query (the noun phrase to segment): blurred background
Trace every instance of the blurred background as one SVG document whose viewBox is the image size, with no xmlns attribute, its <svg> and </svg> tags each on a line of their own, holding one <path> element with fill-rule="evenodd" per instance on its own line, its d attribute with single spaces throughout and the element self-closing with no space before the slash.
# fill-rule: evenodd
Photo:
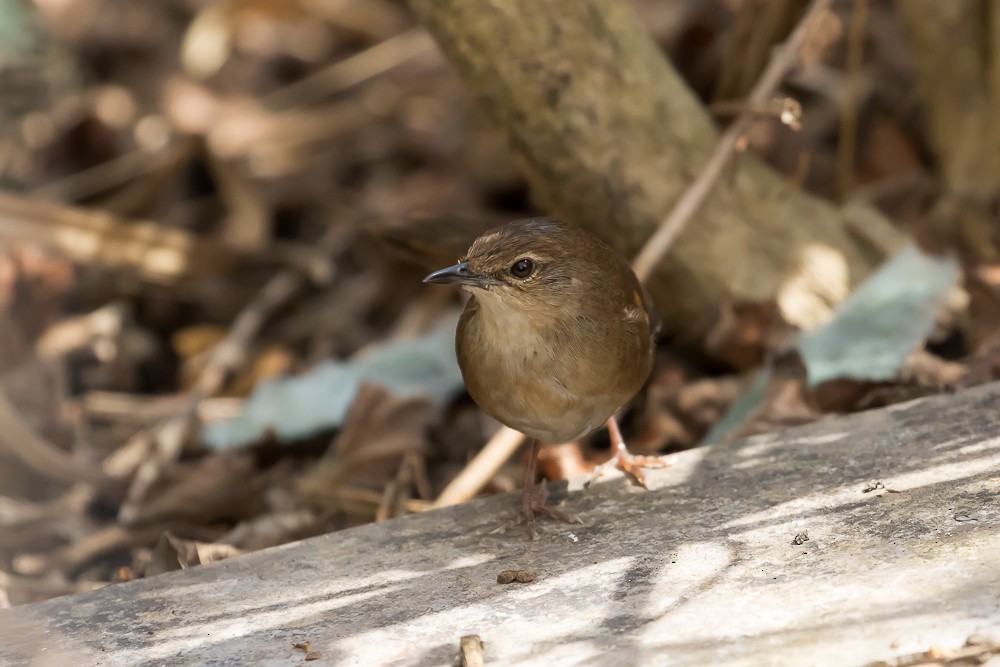
<svg viewBox="0 0 1000 667">
<path fill-rule="evenodd" d="M 277 544 L 427 509 L 498 428 L 465 396 L 452 353 L 459 292 L 420 284 L 428 270 L 453 263 L 479 231 L 515 218 L 544 214 L 503 134 L 477 108 L 452 68 L 404 2 L 393 0 L 0 0 L 0 606 L 20 604 L 204 563 Z M 990 1 L 842 0 L 825 13 L 779 93 L 802 106 L 798 129 L 764 112 L 741 139 L 739 149 L 757 153 L 782 175 L 787 189 L 878 211 L 921 250 L 898 254 L 814 332 L 798 333 L 771 302 L 729 305 L 708 337 L 665 332 L 650 383 L 625 414 L 623 429 L 634 453 L 666 453 L 992 380 L 997 372 L 1000 150 L 1000 10 Z M 732 119 L 775 48 L 795 26 L 808 3 L 796 0 L 635 0 L 632 4 L 658 47 L 721 127 Z M 588 441 L 545 447 L 540 472 L 551 481 L 585 474 L 606 455 L 607 435 L 599 432 Z M 475 486 L 478 496 L 517 489 L 524 462 L 519 454 Z M 845 360 L 848 350 L 873 347 L 884 362 L 873 375 L 871 358 Z"/>
</svg>

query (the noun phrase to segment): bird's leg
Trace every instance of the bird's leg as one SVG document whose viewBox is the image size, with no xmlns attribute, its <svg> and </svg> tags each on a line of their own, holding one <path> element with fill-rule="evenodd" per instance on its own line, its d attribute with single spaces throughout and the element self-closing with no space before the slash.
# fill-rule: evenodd
<svg viewBox="0 0 1000 667">
<path fill-rule="evenodd" d="M 540 441 L 536 438 L 528 438 L 529 458 L 526 468 L 522 493 L 522 503 L 521 512 L 531 539 L 537 539 L 537 534 L 534 527 L 534 507 L 537 502 L 535 490 L 535 476 L 538 456 L 540 451 Z"/>
<path fill-rule="evenodd" d="M 521 514 L 532 540 L 537 539 L 537 533 L 534 526 L 534 518 L 536 513 L 544 514 L 551 518 L 566 522 L 577 522 L 575 518 L 568 514 L 547 506 L 544 504 L 548 494 L 547 487 L 543 484 L 535 485 L 535 476 L 538 458 L 541 447 L 540 441 L 536 438 L 528 438 L 529 460 L 525 472 L 522 500 Z"/>
<path fill-rule="evenodd" d="M 619 429 L 616 418 L 612 416 L 607 421 L 611 442 L 612 455 L 609 460 L 595 468 L 586 484 L 588 486 L 612 467 L 620 469 L 642 487 L 648 489 L 642 468 L 664 468 L 671 465 L 661 457 L 651 456 L 634 455 L 629 452 Z"/>
</svg>

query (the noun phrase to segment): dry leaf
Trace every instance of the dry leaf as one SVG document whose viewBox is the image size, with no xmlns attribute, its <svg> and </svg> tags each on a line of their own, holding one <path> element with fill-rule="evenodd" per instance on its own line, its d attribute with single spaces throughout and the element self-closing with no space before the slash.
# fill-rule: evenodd
<svg viewBox="0 0 1000 667">
<path fill-rule="evenodd" d="M 305 499 L 333 508 L 344 507 L 347 497 L 338 497 L 338 486 L 381 491 L 396 474 L 404 455 L 422 450 L 425 444 L 425 433 L 434 416 L 434 411 L 424 398 L 398 399 L 376 385 L 363 384 L 350 408 L 342 431 L 326 455 L 299 482 L 299 493 Z"/>
<path fill-rule="evenodd" d="M 555 481 L 584 476 L 592 470 L 593 466 L 586 461 L 578 443 L 566 443 L 562 444 L 544 446 L 539 453 L 538 466 L 542 476 L 551 481 Z"/>
<path fill-rule="evenodd" d="M 720 307 L 718 319 L 712 329 L 707 335 L 704 347 L 712 356 L 730 363 L 740 371 L 759 366 L 767 354 L 778 347 L 781 341 L 791 332 L 791 328 L 783 319 L 778 304 L 772 301 L 754 303 L 728 303 Z"/>
<path fill-rule="evenodd" d="M 241 554 L 242 551 L 231 545 L 223 543 L 209 543 L 181 538 L 165 530 L 153 551 L 152 559 L 146 570 L 146 576 L 148 576 L 218 561 Z"/>
<path fill-rule="evenodd" d="M 253 551 L 330 532 L 340 527 L 340 523 L 334 517 L 318 515 L 308 509 L 265 514 L 242 522 L 218 540 L 245 551 Z"/>
<path fill-rule="evenodd" d="M 777 430 L 814 421 L 822 416 L 812 392 L 807 387 L 806 369 L 798 352 L 792 348 L 777 356 L 774 361 L 771 375 L 764 392 L 763 400 L 737 430 L 726 435 L 726 440 L 731 441 L 754 434 Z"/>
<path fill-rule="evenodd" d="M 129 525 L 140 525 L 158 521 L 187 519 L 204 524 L 222 518 L 251 516 L 261 509 L 262 495 L 268 481 L 268 473 L 256 471 L 255 456 L 246 452 L 227 452 L 202 458 L 192 463 L 181 463 L 167 467 L 162 477 L 146 498 L 135 506 L 135 513 L 130 518 Z"/>
</svg>

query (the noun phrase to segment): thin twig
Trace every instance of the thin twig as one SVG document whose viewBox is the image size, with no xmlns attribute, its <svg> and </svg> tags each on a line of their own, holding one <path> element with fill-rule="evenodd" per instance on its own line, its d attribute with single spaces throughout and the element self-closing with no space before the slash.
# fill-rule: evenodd
<svg viewBox="0 0 1000 667">
<path fill-rule="evenodd" d="M 745 113 L 749 114 L 758 118 L 775 118 L 791 129 L 796 131 L 800 129 L 801 112 L 801 106 L 796 99 L 787 98 L 773 98 L 758 106 L 750 106 L 746 100 L 724 100 L 712 103 L 709 107 L 710 112 L 719 117 L 733 117 Z"/>
<path fill-rule="evenodd" d="M 5 391 L 0 387 L 0 447 L 15 456 L 28 467 L 46 477 L 72 483 L 82 482 L 99 486 L 105 486 L 116 481 L 100 470 L 89 466 L 84 462 L 75 459 L 39 435 L 26 423 L 17 410 L 11 403 Z"/>
<path fill-rule="evenodd" d="M 59 179 L 44 184 L 31 191 L 32 196 L 62 201 L 78 201 L 115 188 L 163 167 L 178 163 L 190 157 L 194 148 L 194 143 L 185 139 L 172 142 L 162 149 L 152 154 L 140 149 L 133 150 L 106 161 Z"/>
<path fill-rule="evenodd" d="M 5 571 L 0 570 L 0 588 L 15 590 L 36 594 L 40 594 L 51 597 L 75 594 L 98 589 L 107 586 L 109 582 L 85 581 L 62 581 L 19 576 Z"/>
<path fill-rule="evenodd" d="M 161 420 L 175 413 L 183 403 L 184 398 L 182 394 L 157 395 L 135 394 L 131 393 L 94 390 L 86 393 L 79 399 L 70 402 L 90 418 L 104 419 L 127 424 L 132 424 L 142 427 Z"/>
<path fill-rule="evenodd" d="M 358 487 L 345 484 L 336 484 L 322 488 L 309 488 L 304 494 L 310 502 L 316 502 L 328 507 L 346 508 L 350 512 L 367 515 L 374 512 L 379 506 L 383 498 L 383 492 Z M 425 511 L 431 508 L 431 502 L 415 499 L 403 499 L 401 506 L 406 513 L 415 513 Z"/>
<path fill-rule="evenodd" d="M 749 127 L 754 118 L 753 114 L 744 113 L 724 132 L 706 165 L 647 242 L 633 263 L 635 272 L 641 282 L 647 282 L 656 266 L 672 245 L 690 219 L 699 209 L 731 158 L 737 141 Z M 832 5 L 832 0 L 814 0 L 799 23 L 783 45 L 776 50 L 764 72 L 747 99 L 747 108 L 756 108 L 766 103 L 785 76 L 799 61 L 799 51 L 810 35 L 819 17 Z"/>
<path fill-rule="evenodd" d="M 418 56 L 433 50 L 434 42 L 422 28 L 413 28 L 385 40 L 348 58 L 337 62 L 307 77 L 267 95 L 262 100 L 265 106 L 284 109 L 312 104 L 339 91 L 371 79 Z"/>
<path fill-rule="evenodd" d="M 396 475 L 386 486 L 382 493 L 381 499 L 375 513 L 375 521 L 380 522 L 401 516 L 405 513 L 405 503 L 410 500 L 419 454 L 415 452 L 410 452 L 401 459 Z"/>
<path fill-rule="evenodd" d="M 474 497 L 492 478 L 516 451 L 524 439 L 524 435 L 507 427 L 502 427 L 464 468 L 455 479 L 450 482 L 430 507 L 434 509 L 462 503 Z"/>
</svg>

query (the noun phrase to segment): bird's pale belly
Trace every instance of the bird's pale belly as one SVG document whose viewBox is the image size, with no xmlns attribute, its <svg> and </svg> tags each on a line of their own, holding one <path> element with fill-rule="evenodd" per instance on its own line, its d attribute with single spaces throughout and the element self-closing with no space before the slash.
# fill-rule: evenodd
<svg viewBox="0 0 1000 667">
<path fill-rule="evenodd" d="M 529 436 L 548 443 L 557 443 L 573 441 L 590 433 L 602 426 L 613 413 L 604 414 L 604 405 L 582 399 L 554 408 L 555 401 L 552 395 L 537 391 L 528 391 L 519 396 L 511 396 L 508 400 L 496 401 L 488 408 L 484 407 L 485 411 L 502 423 Z M 477 398 L 470 386 L 470 392 L 479 405 L 486 405 Z"/>
<path fill-rule="evenodd" d="M 471 356 L 477 368 L 476 374 L 463 373 L 468 391 L 474 400 L 491 416 L 509 427 L 548 443 L 558 443 L 576 440 L 600 428 L 631 395 L 609 396 L 606 387 L 594 392 L 580 391 L 581 382 L 577 381 L 572 371 L 559 378 L 551 374 L 552 365 L 528 348 L 520 355 L 507 348 L 501 355 L 487 344 L 479 346 Z M 582 360 L 572 370 L 586 368 L 587 364 Z"/>
</svg>

